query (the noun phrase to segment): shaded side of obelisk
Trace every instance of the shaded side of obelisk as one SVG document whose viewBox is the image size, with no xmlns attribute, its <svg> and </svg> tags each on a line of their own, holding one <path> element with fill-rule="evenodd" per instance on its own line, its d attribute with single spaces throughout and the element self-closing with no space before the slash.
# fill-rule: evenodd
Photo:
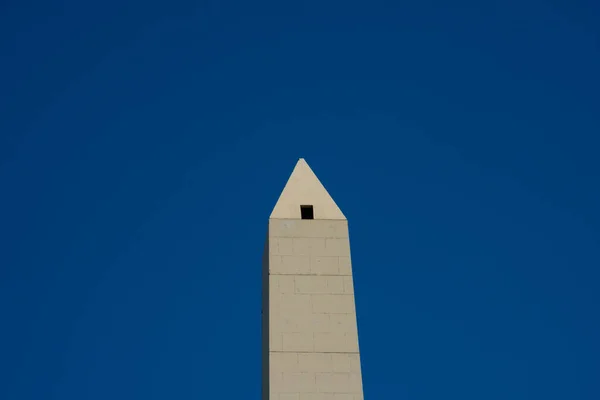
<svg viewBox="0 0 600 400">
<path fill-rule="evenodd" d="M 343 214 L 304 159 L 299 159 L 270 217 L 263 259 L 263 369 L 262 400 L 363 400 L 361 368 L 351 262 L 348 223 Z"/>
</svg>

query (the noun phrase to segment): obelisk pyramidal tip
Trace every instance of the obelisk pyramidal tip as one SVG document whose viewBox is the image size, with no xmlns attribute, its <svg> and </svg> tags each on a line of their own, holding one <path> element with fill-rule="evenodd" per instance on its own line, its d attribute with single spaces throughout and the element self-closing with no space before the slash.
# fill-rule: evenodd
<svg viewBox="0 0 600 400">
<path fill-rule="evenodd" d="M 296 165 L 270 216 L 263 260 L 263 308 L 262 312 L 263 366 L 262 400 L 363 400 L 362 378 L 349 239 L 348 221 L 306 162 L 301 157 Z"/>
<path fill-rule="evenodd" d="M 314 212 L 314 219 L 322 219 L 345 220 L 346 218 L 312 170 L 303 158 L 300 158 L 297 163 L 282 192 L 270 216 L 271 219 L 302 219 L 301 209 L 302 205 L 312 205 Z"/>
</svg>

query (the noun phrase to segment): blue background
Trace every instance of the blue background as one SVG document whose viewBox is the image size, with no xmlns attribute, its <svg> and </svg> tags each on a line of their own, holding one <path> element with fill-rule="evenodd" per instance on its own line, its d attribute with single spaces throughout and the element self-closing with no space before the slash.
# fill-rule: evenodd
<svg viewBox="0 0 600 400">
<path fill-rule="evenodd" d="M 600 159 L 600 26 L 600 3 L 591 0 L 298 2 L 72 1 L 3 0 L 0 15 L 0 399 L 260 399 L 260 266 L 268 216 L 298 157 L 305 157 L 350 221 L 365 392 L 366 399 L 600 399 Z"/>
</svg>

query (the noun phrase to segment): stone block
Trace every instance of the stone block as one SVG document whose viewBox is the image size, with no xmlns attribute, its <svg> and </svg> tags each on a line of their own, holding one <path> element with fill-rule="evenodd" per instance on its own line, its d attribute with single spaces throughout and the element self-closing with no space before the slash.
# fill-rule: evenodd
<svg viewBox="0 0 600 400">
<path fill-rule="evenodd" d="M 295 289 L 296 293 L 315 294 L 340 294 L 344 293 L 344 277 L 336 276 L 295 276 Z"/>
<path fill-rule="evenodd" d="M 291 294 L 295 293 L 294 276 L 290 275 L 270 275 L 269 278 L 269 284 L 271 289 L 272 287 L 271 293 L 276 294 Z"/>
<path fill-rule="evenodd" d="M 322 238 L 293 238 L 293 255 L 306 256 L 315 255 L 325 255 L 325 251 L 326 239 Z M 344 240 L 342 239 L 330 239 L 333 240 Z"/>
<path fill-rule="evenodd" d="M 269 262 L 269 268 L 270 274 L 283 274 L 294 275 L 303 274 L 301 275 L 310 274 L 311 269 L 310 264 L 310 256 L 271 256 Z"/>
<path fill-rule="evenodd" d="M 337 295 L 331 294 L 311 294 L 312 310 L 315 313 L 338 314 L 351 314 L 355 313 L 354 296 L 352 295 L 341 294 Z"/>
<path fill-rule="evenodd" d="M 311 295 L 307 294 L 289 293 L 277 293 L 275 288 L 270 295 L 270 300 L 271 304 L 269 314 L 270 322 L 275 322 L 275 319 L 284 316 L 298 316 L 307 315 L 312 313 L 311 300 Z"/>
<path fill-rule="evenodd" d="M 338 372 L 357 373 L 361 372 L 360 358 L 359 354 L 355 353 L 330 353 L 331 359 L 331 368 L 330 372 Z M 301 369 L 300 359 L 298 359 L 298 365 Z M 314 371 L 317 372 L 326 372 L 324 371 Z"/>
<path fill-rule="evenodd" d="M 298 355 L 298 367 L 300 371 L 307 372 L 332 372 L 332 363 L 331 354 L 325 353 L 302 353 Z"/>
<path fill-rule="evenodd" d="M 339 333 L 325 332 L 323 333 L 314 333 L 314 352 L 327 352 L 350 353 L 359 353 L 357 335 L 349 333 Z"/>
<path fill-rule="evenodd" d="M 338 393 L 306 393 L 300 395 L 300 400 L 354 400 L 353 396 L 352 394 Z"/>
<path fill-rule="evenodd" d="M 333 393 L 352 393 L 352 390 L 350 390 L 350 373 L 345 373 L 319 372 L 321 373 L 315 373 L 316 384 L 318 392 Z"/>
<path fill-rule="evenodd" d="M 274 332 L 270 329 L 269 336 L 269 349 L 272 351 L 282 351 L 282 334 L 280 333 Z"/>
<path fill-rule="evenodd" d="M 311 332 L 297 332 L 287 333 L 283 332 L 282 335 L 282 349 L 285 353 L 286 351 L 297 352 L 314 352 L 314 334 Z"/>
<path fill-rule="evenodd" d="M 357 333 L 357 320 L 355 314 L 329 314 L 329 326 L 331 332 L 344 333 Z"/>
<path fill-rule="evenodd" d="M 347 277 L 337 276 L 328 276 L 326 277 L 328 293 L 331 294 L 341 294 L 345 292 L 344 279 Z"/>
<path fill-rule="evenodd" d="M 348 226 L 347 221 L 321 220 L 269 220 L 269 234 L 273 237 L 298 237 L 311 238 L 315 237 L 320 238 L 348 238 Z"/>
<path fill-rule="evenodd" d="M 269 255 L 293 255 L 293 238 L 285 238 L 271 237 L 269 240 Z"/>
<path fill-rule="evenodd" d="M 288 352 L 269 352 L 269 367 L 272 372 L 296 372 L 300 371 L 299 366 L 298 357 L 298 353 Z"/>
<path fill-rule="evenodd" d="M 319 392 L 330 393 L 340 393 L 353 394 L 362 392 L 362 382 L 360 374 L 344 373 L 331 373 L 323 372 L 321 373 L 315 373 L 315 377 L 317 389 Z"/>
<path fill-rule="evenodd" d="M 334 394 L 333 400 L 354 400 L 354 396 L 356 395 L 343 393 L 337 393 L 339 394 Z"/>
<path fill-rule="evenodd" d="M 315 374 L 308 372 L 285 372 L 281 374 L 283 375 L 282 381 L 284 389 L 283 392 L 301 393 L 304 392 L 315 392 L 315 384 L 316 386 L 315 378 Z"/>
<path fill-rule="evenodd" d="M 354 294 L 353 277 L 351 276 L 344 276 L 343 279 L 343 287 L 344 293 L 349 294 Z"/>
<path fill-rule="evenodd" d="M 316 293 L 328 293 L 327 286 L 327 282 L 326 277 L 312 276 L 309 275 L 305 276 L 295 276 L 295 289 L 297 293 L 311 294 Z"/>
<path fill-rule="evenodd" d="M 339 262 L 339 257 L 335 256 L 315 256 L 310 258 L 310 273 L 317 275 L 340 275 Z"/>
<path fill-rule="evenodd" d="M 349 257 L 350 253 L 349 241 L 347 239 L 333 238 L 326 238 L 325 241 L 325 247 L 323 255 L 334 256 L 340 256 L 338 257 L 344 256 Z"/>
<path fill-rule="evenodd" d="M 300 393 L 282 393 L 278 395 L 278 400 L 300 400 Z"/>
<path fill-rule="evenodd" d="M 330 326 L 330 316 L 327 314 L 311 314 L 293 315 L 282 313 L 271 319 L 270 322 L 270 331 L 280 333 L 289 332 L 302 332 L 306 333 L 311 332 L 328 332 L 332 330 Z"/>
<path fill-rule="evenodd" d="M 269 372 L 269 380 L 271 395 L 272 396 L 275 394 L 276 397 L 278 393 L 282 391 L 283 387 L 283 372 L 279 371 L 273 371 L 272 368 Z"/>
<path fill-rule="evenodd" d="M 339 258 L 338 256 L 339 267 L 339 271 L 340 275 L 352 275 L 351 258 L 348 256 L 340 256 Z"/>
</svg>

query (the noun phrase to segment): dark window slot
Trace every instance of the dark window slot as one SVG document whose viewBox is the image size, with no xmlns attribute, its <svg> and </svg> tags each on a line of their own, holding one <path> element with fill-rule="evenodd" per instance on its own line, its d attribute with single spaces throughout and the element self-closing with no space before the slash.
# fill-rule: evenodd
<svg viewBox="0 0 600 400">
<path fill-rule="evenodd" d="M 302 205 L 300 206 L 301 210 L 301 219 L 314 219 L 314 213 L 313 206 L 311 205 Z"/>
</svg>

